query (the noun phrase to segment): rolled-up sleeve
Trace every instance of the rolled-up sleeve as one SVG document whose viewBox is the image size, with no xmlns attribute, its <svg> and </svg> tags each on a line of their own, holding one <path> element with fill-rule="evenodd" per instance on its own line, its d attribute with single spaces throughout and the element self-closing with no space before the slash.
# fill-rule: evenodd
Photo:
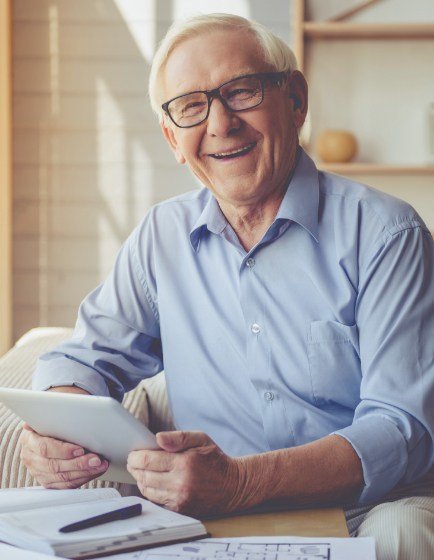
<svg viewBox="0 0 434 560">
<path fill-rule="evenodd" d="M 430 233 L 418 224 L 410 223 L 398 224 L 394 230 L 389 230 L 371 252 L 369 258 L 361 254 L 359 293 L 356 312 L 362 373 L 359 403 L 351 425 L 335 432 L 349 441 L 361 459 L 365 485 L 358 501 L 362 504 L 371 502 L 381 497 L 399 483 L 411 482 L 427 472 L 434 460 L 434 346 L 434 246 Z"/>
<path fill-rule="evenodd" d="M 37 390 L 45 390 L 52 386 L 73 385 L 83 388 L 92 394 L 110 395 L 121 401 L 125 392 L 135 387 L 141 379 L 152 376 L 163 369 L 159 324 L 158 307 L 155 293 L 150 289 L 148 280 L 138 257 L 139 246 L 137 229 L 125 243 L 121 249 L 113 270 L 106 281 L 89 294 L 81 304 L 76 325 L 72 339 L 40 357 L 33 379 L 33 388 Z M 152 250 L 147 253 L 151 259 Z"/>
</svg>

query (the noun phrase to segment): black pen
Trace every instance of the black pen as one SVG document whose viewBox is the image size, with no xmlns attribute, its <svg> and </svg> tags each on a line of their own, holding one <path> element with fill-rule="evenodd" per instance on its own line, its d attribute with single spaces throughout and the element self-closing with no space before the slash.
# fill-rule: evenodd
<svg viewBox="0 0 434 560">
<path fill-rule="evenodd" d="M 122 508 L 73 523 L 65 526 L 59 529 L 59 532 L 66 533 L 72 532 L 96 526 L 110 522 L 138 516 L 142 513 L 142 504 L 138 503 L 133 505 Z"/>
</svg>

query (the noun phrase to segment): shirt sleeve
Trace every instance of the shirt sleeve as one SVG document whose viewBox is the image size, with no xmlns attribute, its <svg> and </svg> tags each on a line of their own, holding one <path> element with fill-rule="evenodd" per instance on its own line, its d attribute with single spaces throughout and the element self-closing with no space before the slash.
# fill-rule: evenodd
<svg viewBox="0 0 434 560">
<path fill-rule="evenodd" d="M 77 323 L 71 340 L 67 341 L 39 358 L 33 380 L 33 388 L 37 390 L 45 390 L 52 386 L 73 385 L 83 388 L 92 394 L 112 396 L 120 401 L 125 393 L 135 387 L 141 379 L 152 376 L 163 369 L 158 310 L 155 294 L 151 294 L 146 277 L 137 257 L 138 246 L 137 229 L 125 243 L 121 249 L 113 270 L 105 282 L 88 295 L 80 306 Z"/>
<path fill-rule="evenodd" d="M 359 292 L 356 313 L 362 374 L 360 393 L 361 400 L 356 409 L 352 425 L 335 432 L 349 441 L 361 459 L 365 485 L 358 501 L 363 504 L 377 500 L 399 483 L 408 483 L 422 476 L 428 471 L 434 460 L 434 358 L 433 344 L 434 336 L 434 246 L 430 233 L 421 226 L 401 224 L 395 231 L 389 232 L 360 269 Z"/>
</svg>

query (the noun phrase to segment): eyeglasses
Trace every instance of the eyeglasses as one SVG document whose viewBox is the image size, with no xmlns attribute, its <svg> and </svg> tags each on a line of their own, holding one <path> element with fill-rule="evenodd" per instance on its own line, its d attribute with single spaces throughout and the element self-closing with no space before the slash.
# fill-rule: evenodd
<svg viewBox="0 0 434 560">
<path fill-rule="evenodd" d="M 260 73 L 245 75 L 236 78 L 224 83 L 217 88 L 207 91 L 194 91 L 174 98 L 163 104 L 162 108 L 176 126 L 182 128 L 189 128 L 199 125 L 208 118 L 212 101 L 217 97 L 227 110 L 238 112 L 253 108 L 263 103 L 265 84 L 280 85 L 286 73 L 281 71 L 272 73 Z"/>
</svg>

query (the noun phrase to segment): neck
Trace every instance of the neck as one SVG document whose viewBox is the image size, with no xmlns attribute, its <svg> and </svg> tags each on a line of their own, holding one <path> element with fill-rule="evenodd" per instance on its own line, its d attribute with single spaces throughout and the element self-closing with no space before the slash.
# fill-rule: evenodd
<svg viewBox="0 0 434 560">
<path fill-rule="evenodd" d="M 281 185 L 266 198 L 261 200 L 243 204 L 230 202 L 225 200 L 218 200 L 220 208 L 236 234 L 244 249 L 248 252 L 260 241 L 274 220 L 284 197 L 289 183 L 293 175 L 299 156 L 298 152 L 294 164 L 289 175 Z"/>
<path fill-rule="evenodd" d="M 262 201 L 260 204 L 237 206 L 239 205 L 232 205 L 219 202 L 222 211 L 238 238 L 244 249 L 248 251 L 260 241 L 267 230 L 273 222 L 285 193 L 279 193 L 279 197 L 273 197 L 273 200 Z"/>
</svg>

